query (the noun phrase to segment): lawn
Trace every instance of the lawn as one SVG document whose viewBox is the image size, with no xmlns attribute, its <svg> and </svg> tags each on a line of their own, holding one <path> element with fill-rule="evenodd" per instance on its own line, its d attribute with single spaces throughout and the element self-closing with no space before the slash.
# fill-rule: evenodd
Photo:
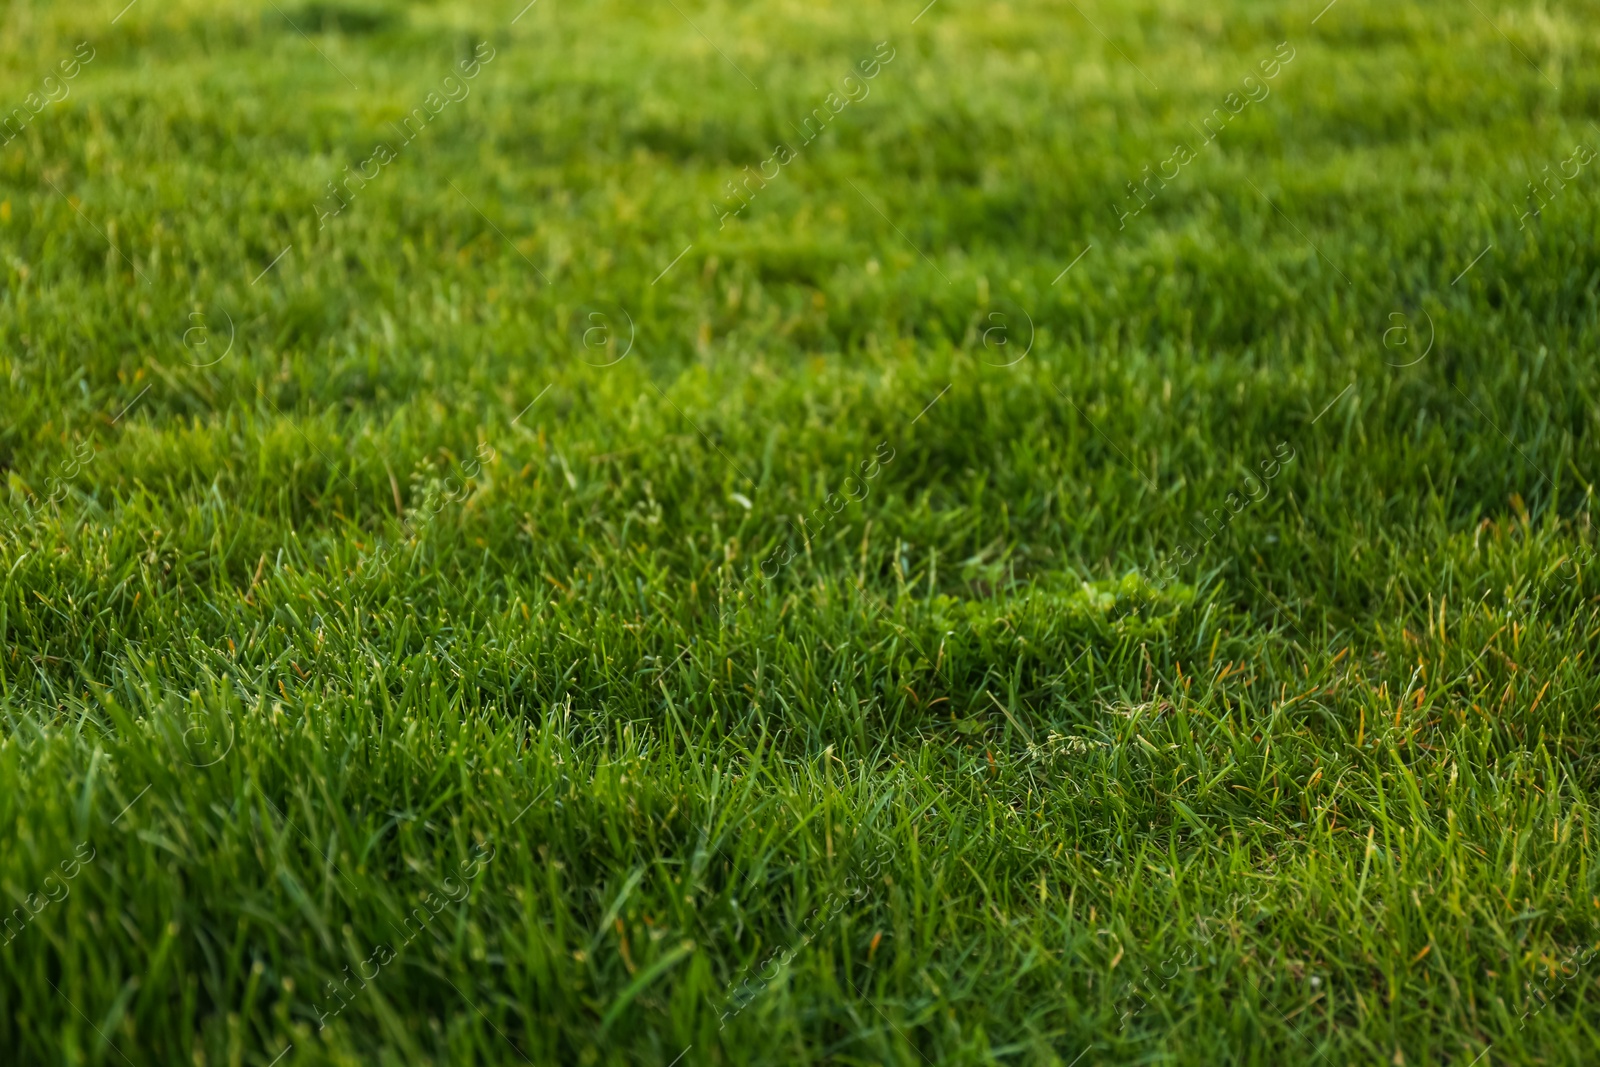
<svg viewBox="0 0 1600 1067">
<path fill-rule="evenodd" d="M 1600 447 L 1600 8 L 1573 0 L 886 3 L 302 0 L 15 0 L 0 9 L 0 1014 L 0 1062 L 31 1065 L 600 1064 L 1582 1064 L 1600 1061 L 1600 585 L 1591 515 Z"/>
</svg>

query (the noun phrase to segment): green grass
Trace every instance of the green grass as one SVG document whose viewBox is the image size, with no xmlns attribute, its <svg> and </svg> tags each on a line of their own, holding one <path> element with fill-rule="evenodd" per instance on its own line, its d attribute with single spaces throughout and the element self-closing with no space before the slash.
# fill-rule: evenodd
<svg viewBox="0 0 1600 1067">
<path fill-rule="evenodd" d="M 1599 460 L 1600 160 L 1600 39 L 1600 11 L 1581 3 L 1181 3 L 861 4 L 406 3 L 19 2 L 0 8 L 0 122 L 86 41 L 94 56 L 0 148 L 0 901 L 0 1060 L 24 1064 L 810 1063 L 1581 1064 L 1600 1058 L 1599 688 L 1592 482 Z M 793 155 L 733 218 L 727 190 L 783 144 Z M 847 87 L 854 96 L 808 144 L 801 125 Z M 402 118 L 463 87 L 405 144 Z M 327 186 L 364 166 L 336 216 Z M 449 84 L 481 43 L 493 56 Z"/>
</svg>

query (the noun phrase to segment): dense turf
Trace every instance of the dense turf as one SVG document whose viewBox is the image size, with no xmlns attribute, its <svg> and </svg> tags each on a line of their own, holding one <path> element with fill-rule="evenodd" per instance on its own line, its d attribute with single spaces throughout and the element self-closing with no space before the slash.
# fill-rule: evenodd
<svg viewBox="0 0 1600 1067">
<path fill-rule="evenodd" d="M 1587 4 L 1062 2 L 897 4 L 275 3 L 98 0 L 82 9 L 25 0 L 0 8 L 0 271 L 0 715 L 0 1061 L 25 1064 L 612 1063 L 1590 1063 L 1600 1056 L 1600 848 L 1593 495 L 1600 326 L 1600 12 Z"/>
</svg>

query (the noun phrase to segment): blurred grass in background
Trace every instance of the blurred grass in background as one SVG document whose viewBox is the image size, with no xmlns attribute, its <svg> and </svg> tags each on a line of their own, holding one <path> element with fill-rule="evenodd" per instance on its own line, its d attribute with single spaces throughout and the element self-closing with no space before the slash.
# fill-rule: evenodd
<svg viewBox="0 0 1600 1067">
<path fill-rule="evenodd" d="M 1600 102 L 1600 16 L 1583 4 L 1090 5 L 504 4 L 5 6 L 0 107 L 24 110 L 0 152 L 0 509 L 0 890 L 12 916 L 0 947 L 0 1043 L 24 1063 L 861 1063 L 1592 1062 L 1600 911 L 1590 827 L 1597 758 L 1592 498 L 1600 225 Z"/>
</svg>

